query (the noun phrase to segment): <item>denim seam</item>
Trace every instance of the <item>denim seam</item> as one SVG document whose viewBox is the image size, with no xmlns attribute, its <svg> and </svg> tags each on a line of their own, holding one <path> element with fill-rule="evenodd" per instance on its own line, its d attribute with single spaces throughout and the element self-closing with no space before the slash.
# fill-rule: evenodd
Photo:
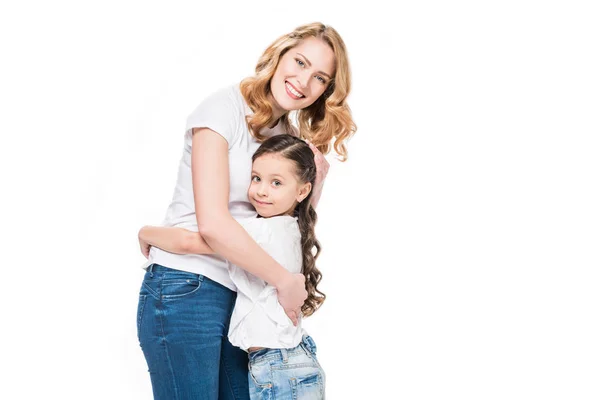
<svg viewBox="0 0 600 400">
<path fill-rule="evenodd" d="M 149 291 L 150 295 L 156 299 L 158 302 L 160 299 L 160 295 L 145 282 L 142 283 L 142 284 L 145 288 L 145 289 Z"/>
<path fill-rule="evenodd" d="M 231 371 L 230 367 L 228 363 L 224 361 L 225 359 L 222 356 L 220 361 L 224 363 L 225 374 L 232 394 L 234 399 L 236 399 L 239 397 L 233 387 L 231 377 Z M 235 304 L 233 300 L 229 310 L 229 317 L 224 328 L 224 332 L 228 332 L 229 328 L 230 320 Z M 228 340 L 227 335 L 221 340 Z M 202 284 L 202 280 L 200 280 L 200 285 Z"/>
<path fill-rule="evenodd" d="M 254 374 L 252 371 L 252 367 L 251 363 L 249 363 L 248 368 L 250 376 L 255 385 L 263 389 L 268 389 L 273 387 L 272 380 L 268 383 L 263 384 L 259 383 Z"/>
<path fill-rule="evenodd" d="M 304 343 L 301 343 L 300 345 L 305 351 L 308 357 L 312 359 L 316 364 L 320 369 L 321 367 L 316 357 L 316 353 L 315 355 Z"/>
<path fill-rule="evenodd" d="M 161 303 L 159 303 L 157 309 L 159 312 L 159 317 L 161 329 L 162 339 L 162 344 L 165 350 L 168 367 L 171 374 L 175 396 L 175 400 L 179 399 L 179 393 L 176 382 L 175 377 L 174 371 L 170 355 L 168 349 L 168 344 L 164 330 L 164 322 Z"/>
<path fill-rule="evenodd" d="M 301 363 L 293 364 L 272 366 L 273 371 L 274 370 L 286 370 L 300 368 L 316 367 L 316 365 L 313 361 L 313 363 Z"/>
<path fill-rule="evenodd" d="M 139 303 L 140 303 L 138 312 L 137 325 L 138 341 L 140 336 L 142 318 L 145 305 L 147 299 L 147 295 L 140 295 Z"/>
<path fill-rule="evenodd" d="M 223 364 L 225 372 L 225 376 L 227 380 L 227 382 L 234 399 L 238 397 L 234 390 L 230 376 L 230 372 L 229 365 L 221 355 L 221 361 Z M 228 338 L 224 338 L 225 341 Z"/>
<path fill-rule="evenodd" d="M 291 392 L 292 398 L 293 400 L 297 400 L 297 382 L 295 377 L 291 378 L 290 377 L 289 381 L 291 388 Z"/>
</svg>

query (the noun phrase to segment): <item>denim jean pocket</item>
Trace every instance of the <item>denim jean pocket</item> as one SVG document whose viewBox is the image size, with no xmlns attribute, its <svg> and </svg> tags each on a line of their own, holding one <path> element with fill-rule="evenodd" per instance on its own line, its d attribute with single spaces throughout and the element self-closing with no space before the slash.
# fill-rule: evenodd
<svg viewBox="0 0 600 400">
<path fill-rule="evenodd" d="M 198 291 L 202 287 L 203 276 L 194 274 L 181 275 L 183 276 L 172 277 L 164 276 L 161 281 L 160 290 L 162 300 L 174 300 L 191 295 Z"/>
<path fill-rule="evenodd" d="M 257 388 L 266 389 L 272 387 L 272 375 L 270 365 L 266 363 L 259 364 L 249 363 L 248 368 L 248 373 L 250 378 L 252 382 Z"/>
<path fill-rule="evenodd" d="M 318 400 L 324 398 L 324 380 L 321 371 L 317 370 L 313 373 L 305 376 L 290 378 L 290 384 L 292 391 L 292 399 L 305 399 Z"/>
</svg>

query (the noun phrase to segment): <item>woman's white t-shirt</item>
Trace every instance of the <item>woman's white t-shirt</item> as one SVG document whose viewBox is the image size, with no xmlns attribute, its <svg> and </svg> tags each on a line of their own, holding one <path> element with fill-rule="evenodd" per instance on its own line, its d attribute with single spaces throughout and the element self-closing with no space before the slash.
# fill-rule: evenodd
<svg viewBox="0 0 600 400">
<path fill-rule="evenodd" d="M 292 348 L 297 346 L 302 340 L 303 331 L 300 319 L 297 327 L 293 324 L 278 301 L 276 289 L 259 278 L 230 263 L 229 268 L 229 275 L 238 289 L 237 300 L 231 317 L 228 338 L 233 345 L 245 350 L 251 347 L 282 348 Z M 302 269 L 302 262 L 301 235 L 296 217 L 287 216 L 277 216 L 269 218 L 247 218 L 238 220 L 254 240 L 272 257 L 281 265 L 292 273 L 300 273 Z"/>
<path fill-rule="evenodd" d="M 260 145 L 248 129 L 246 116 L 252 114 L 240 91 L 239 84 L 220 90 L 207 97 L 187 119 L 183 155 L 180 162 L 177 181 L 172 200 L 162 225 L 170 227 L 178 227 L 197 232 L 198 228 L 195 211 L 192 183 L 191 158 L 193 128 L 209 128 L 227 140 L 229 152 L 229 179 L 230 183 L 229 202 L 229 213 L 237 220 L 254 217 L 257 213 L 248 201 L 247 192 L 251 179 L 252 156 Z M 223 257 L 216 255 L 180 255 L 167 252 L 153 246 L 150 251 L 148 262 L 143 265 L 143 269 L 154 262 L 169 268 L 195 273 L 203 275 L 236 292 L 236 287 L 229 276 L 228 263 Z M 284 133 L 280 122 L 276 127 L 261 129 L 261 134 L 267 137 Z"/>
</svg>

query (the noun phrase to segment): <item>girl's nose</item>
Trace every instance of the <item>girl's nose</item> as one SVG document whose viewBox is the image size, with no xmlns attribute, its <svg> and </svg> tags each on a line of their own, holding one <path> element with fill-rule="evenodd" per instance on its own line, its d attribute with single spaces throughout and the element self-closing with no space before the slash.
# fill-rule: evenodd
<svg viewBox="0 0 600 400">
<path fill-rule="evenodd" d="M 258 195 L 263 197 L 266 196 L 267 192 L 267 190 L 265 186 L 264 185 L 260 185 L 257 191 Z"/>
</svg>

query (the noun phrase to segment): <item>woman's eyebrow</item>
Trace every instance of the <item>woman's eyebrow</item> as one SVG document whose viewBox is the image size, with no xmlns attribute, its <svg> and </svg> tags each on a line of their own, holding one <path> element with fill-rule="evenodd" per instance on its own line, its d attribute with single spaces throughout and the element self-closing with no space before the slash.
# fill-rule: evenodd
<svg viewBox="0 0 600 400">
<path fill-rule="evenodd" d="M 309 67 L 313 65 L 312 64 L 303 54 L 299 53 L 296 54 L 300 56 L 301 56 L 309 66 Z M 326 76 L 330 79 L 332 79 L 330 75 L 322 71 L 316 71 L 319 73 Z"/>
</svg>

